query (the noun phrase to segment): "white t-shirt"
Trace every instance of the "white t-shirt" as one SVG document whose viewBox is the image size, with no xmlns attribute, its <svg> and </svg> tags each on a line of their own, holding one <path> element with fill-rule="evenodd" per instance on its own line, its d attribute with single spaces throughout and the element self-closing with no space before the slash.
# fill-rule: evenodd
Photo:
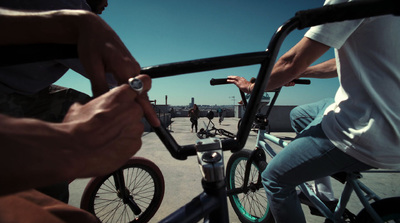
<svg viewBox="0 0 400 223">
<path fill-rule="evenodd" d="M 328 24 L 312 27 L 304 36 L 334 48 L 340 85 L 335 97 L 335 103 L 328 107 L 322 122 L 322 127 L 326 135 L 336 147 L 353 157 L 376 168 L 400 168 L 400 97 L 400 38 L 400 17 L 388 15 L 384 16 Z M 334 4 L 340 2 L 346 2 L 346 0 L 327 0 L 324 4 Z"/>
</svg>

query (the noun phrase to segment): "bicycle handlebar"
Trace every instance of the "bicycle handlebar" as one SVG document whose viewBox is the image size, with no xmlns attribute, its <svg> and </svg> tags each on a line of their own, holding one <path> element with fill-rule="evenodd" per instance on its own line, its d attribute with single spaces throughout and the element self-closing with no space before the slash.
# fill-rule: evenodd
<svg viewBox="0 0 400 223">
<path fill-rule="evenodd" d="M 311 81 L 308 79 L 296 79 L 292 81 L 296 84 L 309 85 L 311 84 Z"/>
<path fill-rule="evenodd" d="M 233 84 L 229 82 L 227 82 L 227 78 L 222 78 L 216 79 L 212 78 L 210 81 L 210 85 L 218 85 L 229 84 Z M 312 82 L 308 79 L 296 79 L 292 81 L 296 84 L 298 84 L 308 85 Z"/>
<path fill-rule="evenodd" d="M 231 84 L 233 84 L 228 82 L 227 83 L 227 78 L 217 78 L 219 79 L 212 78 L 210 81 L 210 85 L 214 86 L 215 85 Z"/>
<path fill-rule="evenodd" d="M 298 11 L 295 16 L 299 21 L 298 29 L 302 29 L 304 28 L 322 24 L 327 23 L 336 22 L 355 19 L 359 19 L 369 17 L 389 14 L 400 15 L 400 1 L 396 0 L 382 0 L 378 1 L 374 0 L 367 0 L 365 1 L 355 1 L 332 5 L 327 5 L 319 8 L 307 10 Z"/>
</svg>

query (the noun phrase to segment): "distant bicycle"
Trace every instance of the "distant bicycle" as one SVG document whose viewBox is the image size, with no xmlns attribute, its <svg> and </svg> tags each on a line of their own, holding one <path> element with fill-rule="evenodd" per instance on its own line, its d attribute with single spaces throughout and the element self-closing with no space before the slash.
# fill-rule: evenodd
<svg viewBox="0 0 400 223">
<path fill-rule="evenodd" d="M 234 138 L 236 135 L 226 130 L 222 129 L 217 129 L 212 121 L 212 120 L 214 117 L 214 113 L 211 111 L 210 110 L 207 114 L 207 119 L 208 117 L 209 121 L 205 129 L 203 128 L 200 129 L 197 134 L 198 138 L 202 139 L 212 137 L 214 137 L 218 135 L 223 136 L 230 138 Z"/>
</svg>

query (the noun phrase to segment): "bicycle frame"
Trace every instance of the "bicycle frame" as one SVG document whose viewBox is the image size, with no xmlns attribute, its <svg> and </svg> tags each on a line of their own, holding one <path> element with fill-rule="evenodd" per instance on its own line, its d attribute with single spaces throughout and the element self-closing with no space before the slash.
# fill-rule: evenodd
<svg viewBox="0 0 400 223">
<path fill-rule="evenodd" d="M 217 135 L 223 136 L 231 138 L 234 138 L 235 136 L 234 134 L 226 130 L 222 129 L 217 129 L 211 119 L 209 119 L 209 121 L 207 125 L 205 127 L 207 128 L 202 128 L 197 132 L 197 136 L 200 138 L 203 138 L 214 137 Z"/>
<path fill-rule="evenodd" d="M 358 1 L 328 6 L 299 12 L 279 28 L 272 38 L 266 51 L 194 60 L 148 67 L 143 68 L 141 72 L 155 78 L 205 71 L 260 64 L 260 68 L 249 103 L 242 119 L 242 124 L 238 130 L 236 138 L 232 139 L 226 139 L 216 142 L 210 142 L 211 138 L 200 140 L 196 145 L 179 145 L 166 129 L 159 127 L 154 128 L 155 132 L 174 158 L 184 161 L 189 156 L 198 155 L 204 173 L 203 182 L 204 192 L 193 201 L 168 217 L 162 222 L 186 222 L 185 219 L 197 220 L 209 214 L 209 222 L 229 222 L 226 205 L 226 196 L 223 175 L 223 162 L 215 158 L 221 156 L 222 151 L 229 150 L 236 152 L 242 149 L 246 142 L 260 102 L 281 45 L 286 36 L 295 29 L 301 29 L 312 26 L 326 23 L 389 14 L 400 15 L 400 2 L 396 0 L 376 0 L 374 1 Z M 76 46 L 49 44 L 45 46 L 41 45 L 5 46 L 1 50 L 8 53 L 1 54 L 0 65 L 9 65 L 54 59 L 77 58 Z M 195 212 L 185 212 L 186 209 L 194 210 L 191 205 L 197 207 Z M 285 143 L 278 140 L 278 144 Z M 209 181 L 210 177 L 214 180 Z"/>
<path fill-rule="evenodd" d="M 209 121 L 207 125 L 205 126 L 206 128 L 204 130 L 206 134 L 206 136 L 215 137 L 213 136 L 217 135 L 217 129 L 215 128 L 215 124 L 213 123 L 211 119 L 209 119 Z M 211 132 L 214 131 L 214 133 Z"/>
</svg>

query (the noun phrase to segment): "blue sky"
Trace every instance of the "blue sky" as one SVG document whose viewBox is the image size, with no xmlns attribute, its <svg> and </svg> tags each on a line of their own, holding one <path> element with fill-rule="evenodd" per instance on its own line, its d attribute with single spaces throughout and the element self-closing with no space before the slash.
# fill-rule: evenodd
<svg viewBox="0 0 400 223">
<path fill-rule="evenodd" d="M 265 50 L 273 34 L 280 25 L 294 15 L 296 11 L 322 6 L 323 1 L 269 0 L 149 0 L 136 1 L 132 0 L 109 0 L 109 5 L 101 16 L 119 35 L 134 57 L 138 60 L 142 67 L 160 64 L 203 58 L 259 51 Z M 187 105 L 193 96 L 196 104 L 225 105 L 236 104 L 240 97 L 239 92 L 234 85 L 218 86 L 210 86 L 208 81 L 212 78 L 223 78 L 229 75 L 235 75 L 242 76 L 248 79 L 257 75 L 258 65 L 239 68 L 197 73 L 164 78 L 154 79 L 152 88 L 149 94 L 150 100 L 157 100 L 157 104 L 165 104 L 165 96 L 168 95 L 168 104 L 175 105 Z M 297 86 L 289 88 L 284 88 L 277 103 L 283 105 L 296 105 L 312 102 L 327 97 L 333 97 L 338 86 L 338 79 L 320 80 L 313 79 L 311 86 Z M 89 82 L 70 70 L 57 84 L 72 87 L 90 94 L 90 86 Z M 280 55 L 286 51 L 302 38 L 306 30 L 296 30 L 286 39 L 281 50 Z M 333 57 L 332 49 L 317 62 L 327 60 Z"/>
</svg>

